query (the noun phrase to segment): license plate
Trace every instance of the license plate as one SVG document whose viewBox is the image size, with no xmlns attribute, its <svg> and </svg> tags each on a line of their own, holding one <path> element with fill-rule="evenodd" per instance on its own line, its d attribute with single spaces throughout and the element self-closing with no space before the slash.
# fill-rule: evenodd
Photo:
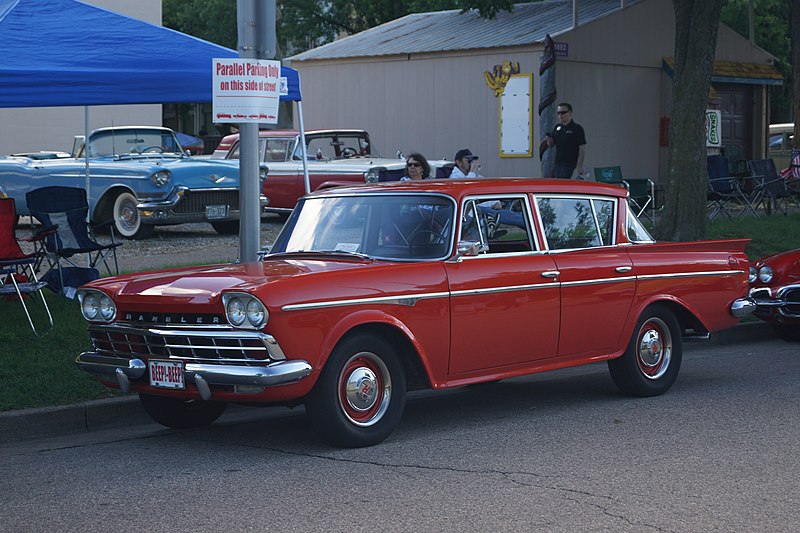
<svg viewBox="0 0 800 533">
<path fill-rule="evenodd" d="M 148 363 L 149 369 L 150 385 L 157 388 L 180 389 L 185 389 L 183 363 L 175 361 L 155 360 L 150 360 Z"/>
<path fill-rule="evenodd" d="M 218 219 L 227 218 L 228 214 L 228 205 L 206 205 L 206 219 Z"/>
</svg>

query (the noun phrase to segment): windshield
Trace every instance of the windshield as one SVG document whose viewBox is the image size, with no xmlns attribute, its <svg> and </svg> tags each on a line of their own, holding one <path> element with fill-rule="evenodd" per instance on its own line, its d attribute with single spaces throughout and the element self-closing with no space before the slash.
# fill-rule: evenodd
<svg viewBox="0 0 800 533">
<path fill-rule="evenodd" d="M 182 150 L 173 132 L 159 129 L 134 129 L 127 128 L 123 129 L 107 130 L 94 133 L 90 136 L 89 157 L 101 157 L 148 153 L 153 154 L 167 153 L 182 154 Z"/>
<path fill-rule="evenodd" d="M 353 133 L 343 134 L 331 133 L 333 134 L 306 136 L 308 160 L 345 159 L 355 157 L 380 157 L 373 148 L 366 133 Z M 294 160 L 303 160 L 299 142 L 294 153 Z"/>
<path fill-rule="evenodd" d="M 298 203 L 281 233 L 276 240 L 270 254 L 305 252 L 339 252 L 364 254 L 376 259 L 405 260 L 421 260 L 440 259 L 448 256 L 452 248 L 455 204 L 452 198 L 433 194 L 367 194 L 358 196 L 307 198 Z"/>
</svg>

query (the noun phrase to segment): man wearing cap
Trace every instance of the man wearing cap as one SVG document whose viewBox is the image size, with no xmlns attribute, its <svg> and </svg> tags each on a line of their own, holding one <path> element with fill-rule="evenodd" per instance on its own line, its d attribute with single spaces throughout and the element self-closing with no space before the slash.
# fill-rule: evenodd
<svg viewBox="0 0 800 533">
<path fill-rule="evenodd" d="M 449 177 L 450 178 L 477 178 L 482 177 L 477 172 L 479 162 L 479 158 L 473 155 L 469 149 L 462 149 L 457 151 L 454 159 L 455 165 Z"/>
</svg>

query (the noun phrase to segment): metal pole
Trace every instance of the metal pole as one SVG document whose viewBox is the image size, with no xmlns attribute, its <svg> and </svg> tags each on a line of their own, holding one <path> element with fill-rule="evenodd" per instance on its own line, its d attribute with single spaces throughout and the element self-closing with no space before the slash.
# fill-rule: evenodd
<svg viewBox="0 0 800 533">
<path fill-rule="evenodd" d="M 240 167 L 240 243 L 239 258 L 240 262 L 256 261 L 260 243 L 259 166 L 258 141 L 258 123 L 240 123 L 239 127 Z M 257 38 L 256 21 L 257 17 L 256 0 L 237 0 L 238 49 L 240 58 L 257 58 Z"/>
<path fill-rule="evenodd" d="M 307 146 L 305 136 L 302 107 L 302 101 L 297 101 L 298 108 L 299 124 L 301 147 L 301 151 L 303 162 L 303 169 L 305 193 L 307 194 L 311 192 L 309 175 L 307 163 Z"/>
</svg>

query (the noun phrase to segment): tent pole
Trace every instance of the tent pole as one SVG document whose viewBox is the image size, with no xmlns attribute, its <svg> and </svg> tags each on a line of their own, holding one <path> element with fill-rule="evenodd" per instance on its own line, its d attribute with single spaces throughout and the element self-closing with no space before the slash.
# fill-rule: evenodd
<svg viewBox="0 0 800 533">
<path fill-rule="evenodd" d="M 305 193 L 307 194 L 311 192 L 310 186 L 310 182 L 307 163 L 307 150 L 304 127 L 302 107 L 302 103 L 299 99 L 297 102 L 298 107 L 299 123 L 301 145 L 301 149 L 303 164 L 304 179 Z"/>
<path fill-rule="evenodd" d="M 88 151 L 89 123 L 89 107 L 84 105 L 84 147 L 85 173 L 85 185 L 87 200 L 87 205 L 91 207 L 90 192 L 90 175 Z M 91 224 L 91 216 L 90 209 L 87 209 L 87 224 Z M 86 254 L 87 268 L 91 266 L 90 254 Z"/>
</svg>

